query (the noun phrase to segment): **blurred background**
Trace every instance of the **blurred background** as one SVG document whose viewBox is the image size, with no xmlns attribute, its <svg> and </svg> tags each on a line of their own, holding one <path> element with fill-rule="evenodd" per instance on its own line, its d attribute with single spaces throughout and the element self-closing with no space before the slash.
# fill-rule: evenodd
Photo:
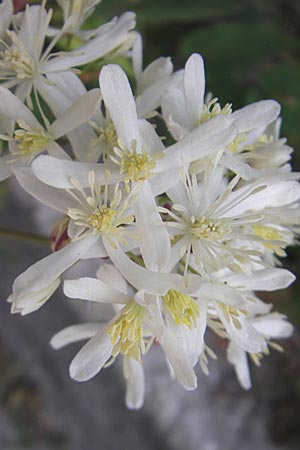
<svg viewBox="0 0 300 450">
<path fill-rule="evenodd" d="M 300 292 L 299 280 L 288 290 L 274 293 L 264 300 L 274 302 L 277 310 L 286 314 L 296 327 L 292 339 L 281 343 L 285 350 L 283 354 L 273 353 L 264 359 L 262 368 L 252 367 L 253 389 L 245 393 L 238 385 L 232 368 L 225 360 L 223 343 L 215 340 L 213 346 L 220 357 L 210 365 L 211 373 L 208 378 L 199 373 L 199 389 L 192 393 L 186 393 L 171 380 L 159 348 L 153 349 L 145 360 L 147 390 L 144 408 L 138 412 L 127 411 L 124 405 L 124 386 L 120 367 L 115 366 L 104 371 L 91 382 L 80 384 L 69 379 L 68 368 L 69 362 L 80 346 L 54 352 L 48 344 L 53 334 L 64 327 L 85 320 L 80 305 L 64 298 L 60 292 L 39 311 L 27 317 L 11 316 L 6 301 L 14 278 L 28 266 L 49 252 L 48 240 L 41 237 L 40 242 L 30 240 L 30 233 L 48 237 L 53 219 L 49 212 L 16 187 L 14 180 L 0 184 L 0 228 L 29 233 L 22 239 L 11 239 L 8 233 L 0 238 L 0 282 L 1 290 L 0 315 L 0 450 L 114 450 L 118 448 L 136 450 L 299 450 L 300 442 Z M 137 29 L 142 33 L 144 44 L 144 65 L 161 56 L 170 56 L 176 69 L 182 68 L 191 52 L 201 52 L 206 62 L 207 89 L 219 98 L 221 104 L 233 103 L 234 109 L 260 99 L 273 98 L 281 103 L 283 120 L 282 133 L 294 149 L 294 170 L 299 170 L 300 128 L 300 2 L 295 0 L 102 0 L 86 27 L 93 27 L 127 10 L 137 11 Z M 291 248 L 282 264 L 299 276 L 299 249 Z M 97 84 L 100 63 L 83 69 L 82 77 L 92 86 Z M 16 9 L 21 9 L 27 1 L 15 1 Z M 130 71 L 126 61 L 120 57 L 118 61 Z M 59 14 L 54 17 L 59 24 Z M 48 7 L 55 2 L 47 1 Z"/>
</svg>

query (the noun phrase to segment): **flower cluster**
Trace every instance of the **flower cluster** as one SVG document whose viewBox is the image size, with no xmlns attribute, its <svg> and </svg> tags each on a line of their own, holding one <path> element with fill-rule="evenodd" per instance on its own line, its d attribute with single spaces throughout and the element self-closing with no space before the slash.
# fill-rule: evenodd
<svg viewBox="0 0 300 450">
<path fill-rule="evenodd" d="M 36 263 L 16 278 L 9 299 L 13 313 L 27 314 L 37 310 L 48 300 L 60 284 L 61 276 L 79 260 L 98 259 L 100 268 L 95 276 L 64 281 L 64 293 L 68 298 L 85 300 L 97 304 L 94 321 L 69 327 L 57 333 L 50 342 L 55 349 L 79 340 L 88 340 L 70 364 L 70 376 L 79 381 L 89 380 L 120 355 L 127 386 L 126 403 L 129 408 L 138 408 L 143 404 L 144 388 L 143 358 L 155 342 L 164 353 L 172 376 L 187 390 L 195 390 L 197 383 L 195 369 L 198 364 L 208 375 L 209 358 L 216 358 L 215 351 L 207 342 L 208 333 L 213 333 L 226 340 L 228 361 L 233 364 L 241 385 L 247 389 L 251 386 L 248 359 L 258 365 L 270 348 L 281 349 L 272 339 L 290 337 L 293 328 L 283 315 L 272 311 L 272 306 L 261 301 L 254 291 L 272 291 L 285 288 L 293 282 L 295 276 L 279 266 L 287 246 L 295 244 L 300 227 L 300 197 L 299 174 L 292 172 L 290 163 L 291 149 L 280 136 L 280 106 L 275 100 L 263 100 L 237 110 L 230 104 L 221 105 L 210 93 L 205 93 L 204 59 L 198 54 L 190 55 L 183 70 L 175 71 L 169 58 L 160 57 L 143 69 L 141 36 L 134 31 L 135 15 L 129 12 L 93 30 L 81 30 L 82 25 L 100 0 L 56 0 L 62 11 L 64 22 L 60 30 L 50 25 L 52 11 L 46 10 L 44 1 L 40 6 L 28 6 L 23 12 L 14 17 L 11 0 L 4 0 L 0 6 L 0 131 L 6 149 L 0 159 L 0 180 L 14 175 L 21 187 L 39 201 L 61 213 L 61 221 L 55 225 L 51 239 L 53 253 Z M 87 90 L 74 67 L 117 54 L 131 59 L 135 81 L 133 91 L 123 68 L 114 64 L 103 65 L 99 75 L 99 88 Z M 76 37 L 82 44 L 76 50 L 60 52 L 54 49 L 65 35 Z"/>
</svg>

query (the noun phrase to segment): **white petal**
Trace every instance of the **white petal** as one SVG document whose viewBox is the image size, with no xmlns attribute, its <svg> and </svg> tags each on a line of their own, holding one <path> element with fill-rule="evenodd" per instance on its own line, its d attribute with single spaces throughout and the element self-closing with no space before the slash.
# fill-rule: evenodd
<svg viewBox="0 0 300 450">
<path fill-rule="evenodd" d="M 98 238 L 98 236 L 87 236 L 68 245 L 62 249 L 42 259 L 31 266 L 24 272 L 15 279 L 13 286 L 13 294 L 21 295 L 24 293 L 36 292 L 43 289 L 52 283 L 64 272 L 79 260 L 95 242 Z"/>
<path fill-rule="evenodd" d="M 170 123 L 174 122 L 185 129 L 189 130 L 193 127 L 194 123 L 192 124 L 189 117 L 186 107 L 185 99 L 183 91 L 178 87 L 171 87 L 162 98 L 162 108 L 163 116 L 167 124 L 169 129 L 173 135 L 176 140 L 179 140 L 183 137 L 178 133 L 176 133 L 176 126 L 175 129 L 175 134 L 173 134 L 173 128 Z"/>
<path fill-rule="evenodd" d="M 32 170 L 39 180 L 49 185 L 57 188 L 70 189 L 75 188 L 71 181 L 72 176 L 78 181 L 82 187 L 88 187 L 89 185 L 88 178 L 91 171 L 95 172 L 95 183 L 99 185 L 107 184 L 107 169 L 110 173 L 109 183 L 113 184 L 122 178 L 116 166 L 112 164 L 83 163 L 74 161 L 61 160 L 47 155 L 42 155 L 35 159 L 32 164 Z"/>
<path fill-rule="evenodd" d="M 172 75 L 166 76 L 158 80 L 153 84 L 148 87 L 144 90 L 137 96 L 136 101 L 137 112 L 139 117 L 147 117 L 147 115 L 161 106 L 163 97 L 170 88 L 175 87 L 180 83 L 182 77 L 180 70 Z"/>
<path fill-rule="evenodd" d="M 45 73 L 67 70 L 72 67 L 82 65 L 102 57 L 111 52 L 124 43 L 125 41 L 134 37 L 131 32 L 135 25 L 135 14 L 131 12 L 127 12 L 122 14 L 114 26 L 106 29 L 106 33 L 102 33 L 77 50 L 73 51 L 68 54 L 61 53 L 63 54 L 60 56 L 54 57 L 43 64 L 42 69 Z"/>
<path fill-rule="evenodd" d="M 75 298 L 97 302 L 102 303 L 126 304 L 132 300 L 133 298 L 107 285 L 98 279 L 88 277 L 84 277 L 76 280 L 66 280 L 64 284 L 64 292 L 67 297 L 71 298 Z"/>
<path fill-rule="evenodd" d="M 22 101 L 7 89 L 0 85 L 0 112 L 15 122 L 22 120 L 28 124 L 32 128 L 42 128 L 40 124 L 35 117 L 31 111 L 24 105 Z"/>
<path fill-rule="evenodd" d="M 77 75 L 72 72 L 61 72 L 59 73 L 47 74 L 47 78 L 40 76 L 35 80 L 35 84 L 40 94 L 51 109 L 56 117 L 61 116 L 67 108 L 68 108 L 79 98 L 86 93 L 86 88 Z"/>
<path fill-rule="evenodd" d="M 167 291 L 181 284 L 181 277 L 176 274 L 169 274 L 157 272 L 153 272 L 142 267 L 130 260 L 120 248 L 114 249 L 106 242 L 104 242 L 108 254 L 124 278 L 138 290 L 140 289 L 150 294 L 157 295 L 165 295 Z"/>
<path fill-rule="evenodd" d="M 235 308 L 241 308 L 245 306 L 246 300 L 243 292 L 240 292 L 233 288 L 227 285 L 223 285 L 215 283 L 203 283 L 203 284 L 198 291 L 197 294 L 199 296 L 200 302 L 203 295 L 208 300 L 223 303 L 229 305 Z"/>
<path fill-rule="evenodd" d="M 141 363 L 132 358 L 124 358 L 123 368 L 123 372 L 126 380 L 126 406 L 130 409 L 138 409 L 142 407 L 144 400 L 145 387 L 144 372 L 143 367 Z"/>
<path fill-rule="evenodd" d="M 186 105 L 186 108 L 190 118 L 190 122 L 192 126 L 200 119 L 202 111 L 204 99 L 205 87 L 205 81 L 204 62 L 202 56 L 198 54 L 194 53 L 189 58 L 185 66 L 184 81 L 184 89 Z"/>
<path fill-rule="evenodd" d="M 276 312 L 253 319 L 252 324 L 258 332 L 267 336 L 270 338 L 289 338 L 293 333 L 293 328 L 292 324 L 287 321 L 285 316 Z"/>
<path fill-rule="evenodd" d="M 166 168 L 171 169 L 177 167 L 181 167 L 183 161 L 187 164 L 198 159 L 200 159 L 209 155 L 214 156 L 217 152 L 219 150 L 223 149 L 235 139 L 237 132 L 236 127 L 232 119 L 223 115 L 219 115 L 202 124 L 192 131 L 179 142 L 169 147 L 165 152 L 166 157 L 157 162 L 157 172 L 166 170 Z"/>
<path fill-rule="evenodd" d="M 13 5 L 12 0 L 3 0 L 3 1 L 0 6 L 0 37 L 3 38 L 6 31 L 9 27 L 12 18 L 13 12 Z"/>
<path fill-rule="evenodd" d="M 136 108 L 132 91 L 125 73 L 120 66 L 114 65 L 107 65 L 101 70 L 99 80 L 101 92 L 106 106 L 108 109 L 112 120 L 116 128 L 119 139 L 125 144 L 126 148 L 131 149 L 132 140 L 136 140 L 140 146 L 140 136 Z"/>
<path fill-rule="evenodd" d="M 160 57 L 150 63 L 145 69 L 141 75 L 138 82 L 139 93 L 154 85 L 163 79 L 168 77 L 172 74 L 173 70 L 173 65 L 170 58 L 166 57 Z"/>
<path fill-rule="evenodd" d="M 162 269 L 168 262 L 170 255 L 171 246 L 170 242 L 169 235 L 158 212 L 154 197 L 150 186 L 148 182 L 144 182 L 138 191 L 138 198 L 134 206 L 137 231 L 142 238 L 140 245 L 140 248 L 143 259 L 147 268 L 154 271 Z"/>
<path fill-rule="evenodd" d="M 126 282 L 116 267 L 112 264 L 101 264 L 96 274 L 98 279 L 105 283 L 109 286 L 125 294 L 127 294 L 128 289 L 127 288 L 127 284 Z"/>
<path fill-rule="evenodd" d="M 49 17 L 46 10 L 41 6 L 35 5 L 25 9 L 25 12 L 22 18 L 21 28 L 18 34 L 18 37 L 36 61 L 38 61 L 40 57 L 41 52 L 44 45 L 44 41 L 48 27 L 49 23 Z"/>
<path fill-rule="evenodd" d="M 99 328 L 102 326 L 97 323 L 84 323 L 86 324 L 73 325 L 66 328 L 60 331 L 53 336 L 49 344 L 55 349 L 59 349 L 65 346 L 81 340 L 89 339 L 99 332 Z"/>
<path fill-rule="evenodd" d="M 240 328 L 237 328 L 232 322 L 227 320 L 227 318 L 224 314 L 223 310 L 216 303 L 215 305 L 219 316 L 230 338 L 238 345 L 244 350 L 251 353 L 259 353 L 265 350 L 266 344 L 264 337 L 258 333 L 249 321 L 241 316 L 239 316 L 238 320 L 240 323 Z"/>
<path fill-rule="evenodd" d="M 280 105 L 276 101 L 272 100 L 263 100 L 244 107 L 234 112 L 231 117 L 235 119 L 237 122 L 238 129 L 240 133 L 246 132 L 251 130 L 255 128 L 265 126 L 274 121 L 278 116 L 280 112 Z"/>
<path fill-rule="evenodd" d="M 66 134 L 80 125 L 88 121 L 95 113 L 100 104 L 100 93 L 99 89 L 92 89 L 74 102 L 72 106 L 67 109 L 62 116 L 55 121 L 51 126 L 51 133 L 54 139 L 57 139 L 62 136 Z"/>
<path fill-rule="evenodd" d="M 231 341 L 227 349 L 227 357 L 229 362 L 234 366 L 237 377 L 242 387 L 247 390 L 251 388 L 251 383 L 250 372 L 246 352 L 233 342 Z"/>
<path fill-rule="evenodd" d="M 197 385 L 197 379 L 191 363 L 188 358 L 183 349 L 179 349 L 177 340 L 171 336 L 169 332 L 165 332 L 164 336 L 159 340 L 159 342 L 164 351 L 169 362 L 175 373 L 175 375 L 179 383 L 187 390 L 192 390 L 196 389 Z"/>
<path fill-rule="evenodd" d="M 103 367 L 106 362 L 110 358 L 113 346 L 110 338 L 107 334 L 108 326 L 105 326 L 102 330 L 95 335 L 87 344 L 85 344 L 72 361 L 70 367 L 70 376 L 77 381 L 87 381 L 96 375 Z"/>
<path fill-rule="evenodd" d="M 148 152 L 154 155 L 159 152 L 163 152 L 165 148 L 161 140 L 157 134 L 152 124 L 145 120 L 139 119 L 138 123 L 139 129 Z"/>
<path fill-rule="evenodd" d="M 285 269 L 277 268 L 272 269 L 268 269 L 256 271 L 252 273 L 251 278 L 241 274 L 237 276 L 235 281 L 233 276 L 230 280 L 230 285 L 242 286 L 244 290 L 245 289 L 252 290 L 273 291 L 279 289 L 283 289 L 289 286 L 295 279 L 295 277 L 292 273 Z"/>
<path fill-rule="evenodd" d="M 68 207 L 74 207 L 78 204 L 75 201 L 68 193 L 49 186 L 43 183 L 37 179 L 30 168 L 15 168 L 14 172 L 18 181 L 22 188 L 36 199 L 42 203 L 52 208 L 65 214 Z"/>
</svg>

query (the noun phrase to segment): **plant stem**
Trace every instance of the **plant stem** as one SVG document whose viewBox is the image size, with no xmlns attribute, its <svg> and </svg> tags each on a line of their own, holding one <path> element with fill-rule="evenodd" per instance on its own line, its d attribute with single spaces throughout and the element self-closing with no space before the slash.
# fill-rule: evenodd
<svg viewBox="0 0 300 450">
<path fill-rule="evenodd" d="M 50 239 L 46 237 L 38 235 L 31 233 L 15 231 L 13 230 L 9 230 L 4 228 L 0 228 L 0 239 L 3 238 L 18 240 L 22 240 L 25 241 L 38 243 L 43 244 L 48 244 L 49 246 L 50 240 Z"/>
</svg>

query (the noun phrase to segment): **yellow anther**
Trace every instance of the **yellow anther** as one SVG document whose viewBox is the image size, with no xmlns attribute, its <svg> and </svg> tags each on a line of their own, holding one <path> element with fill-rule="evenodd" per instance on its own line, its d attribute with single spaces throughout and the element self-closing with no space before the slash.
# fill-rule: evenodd
<svg viewBox="0 0 300 450">
<path fill-rule="evenodd" d="M 113 345 L 112 356 L 116 357 L 119 353 L 133 358 L 139 361 L 141 358 L 141 354 L 145 353 L 145 343 L 143 337 L 143 331 L 142 327 L 144 315 L 144 308 L 142 307 L 132 300 L 129 304 L 124 307 L 119 317 L 112 323 L 107 332 L 111 339 Z"/>
<path fill-rule="evenodd" d="M 113 226 L 117 213 L 114 209 L 111 208 L 106 206 L 101 206 L 103 207 L 98 207 L 94 209 L 94 210 L 90 216 L 87 221 L 90 226 L 100 232 L 105 233 L 109 233 L 111 230 Z"/>
<path fill-rule="evenodd" d="M 221 114 L 226 115 L 228 115 L 232 113 L 232 105 L 228 103 L 222 108 L 218 102 L 217 103 L 218 98 L 213 98 L 208 104 L 204 104 L 203 107 L 200 119 L 196 122 L 195 127 L 196 127 L 205 122 L 216 116 Z"/>
<path fill-rule="evenodd" d="M 277 229 L 265 225 L 259 224 L 253 224 L 252 227 L 253 233 L 258 236 L 264 240 L 269 241 L 279 241 L 280 243 L 276 242 L 272 243 L 273 242 L 264 242 L 263 245 L 267 248 L 272 251 L 279 256 L 286 256 L 284 249 L 288 243 L 280 233 Z"/>
<path fill-rule="evenodd" d="M 176 324 L 181 325 L 186 325 L 191 329 L 193 326 L 196 327 L 198 316 L 199 318 L 200 311 L 198 303 L 191 297 L 183 294 L 178 291 L 171 289 L 162 297 L 164 307 L 167 310 L 174 320 Z"/>
<path fill-rule="evenodd" d="M 19 119 L 18 124 L 20 128 L 15 131 L 14 136 L 17 143 L 17 150 L 12 153 L 19 155 L 24 159 L 29 161 L 47 146 L 47 145 L 52 139 L 49 133 L 43 129 L 37 127 L 33 129 L 25 122 Z"/>
<path fill-rule="evenodd" d="M 12 46 L 0 52 L 0 58 L 3 60 L 0 64 L 3 68 L 10 70 L 16 73 L 16 77 L 20 79 L 32 78 L 36 70 L 35 64 L 31 56 L 22 42 L 18 38 L 15 32 L 8 30 L 7 33 L 12 42 Z"/>
<path fill-rule="evenodd" d="M 115 127 L 112 123 L 109 123 L 105 128 L 101 128 L 99 138 L 102 141 L 104 141 L 114 147 L 118 147 L 118 136 Z"/>
<path fill-rule="evenodd" d="M 224 220 L 220 219 L 209 219 L 205 217 L 200 217 L 202 218 L 197 218 L 194 222 L 190 227 L 190 233 L 196 237 L 200 239 L 216 240 L 221 238 L 230 231 L 230 227 Z"/>
<path fill-rule="evenodd" d="M 244 142 L 246 138 L 246 134 L 242 133 L 241 133 L 227 146 L 228 150 L 232 153 L 238 153 L 240 150 L 243 150 L 243 147 L 242 149 L 240 148 L 240 144 Z"/>
</svg>

